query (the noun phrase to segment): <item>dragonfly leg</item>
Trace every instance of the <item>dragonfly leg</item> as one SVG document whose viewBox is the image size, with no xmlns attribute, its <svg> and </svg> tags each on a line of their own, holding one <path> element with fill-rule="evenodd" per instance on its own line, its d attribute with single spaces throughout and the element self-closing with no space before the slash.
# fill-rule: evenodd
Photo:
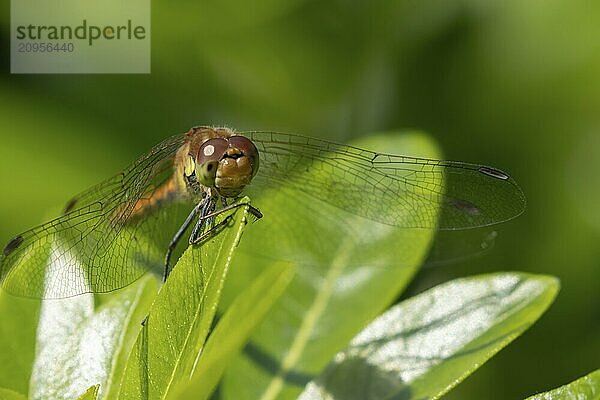
<svg viewBox="0 0 600 400">
<path fill-rule="evenodd" d="M 193 220 L 199 211 L 199 207 L 203 206 L 204 200 L 192 209 L 192 210 L 184 222 L 171 240 L 169 244 L 165 258 L 165 266 L 163 280 L 165 282 L 170 272 L 170 259 L 173 251 L 181 238 L 190 225 Z"/>
<path fill-rule="evenodd" d="M 211 216 L 215 209 L 216 205 L 216 201 L 215 197 L 210 196 L 206 198 L 206 199 L 200 211 L 200 217 L 196 223 L 191 235 L 189 239 L 189 244 L 194 244 L 198 242 L 197 237 L 203 236 L 203 232 L 210 231 L 210 226 L 214 220 L 214 215 Z"/>
<path fill-rule="evenodd" d="M 246 203 L 236 203 L 229 205 L 225 206 L 204 216 L 199 217 L 202 219 L 213 218 L 220 213 L 248 205 L 249 209 L 248 210 L 252 215 L 258 219 L 262 218 L 263 214 L 256 208 Z"/>
<path fill-rule="evenodd" d="M 230 205 L 228 205 L 226 198 L 222 197 L 221 199 L 223 207 L 223 209 L 219 210 L 220 212 L 246 205 L 248 205 L 249 209 L 249 212 L 257 219 L 261 219 L 263 216 L 259 209 L 256 208 L 249 204 L 245 203 L 238 203 Z"/>
<path fill-rule="evenodd" d="M 257 208 L 250 205 L 249 206 L 249 211 L 257 220 L 262 218 L 263 216 L 262 212 Z"/>
<path fill-rule="evenodd" d="M 206 239 L 214 234 L 218 233 L 218 231 L 226 226 L 231 220 L 232 215 L 228 216 L 217 224 L 212 226 L 206 231 L 199 235 L 198 234 L 194 237 L 190 237 L 189 243 L 192 245 L 196 245 L 202 242 Z"/>
<path fill-rule="evenodd" d="M 214 202 L 212 207 L 207 207 L 207 212 L 203 210 L 189 239 L 189 243 L 192 245 L 198 244 L 215 232 L 225 226 L 230 220 L 231 216 L 229 216 L 216 225 L 213 225 L 215 216 L 227 211 L 241 207 L 246 205 L 246 203 L 235 203 L 227 206 L 227 202 L 222 197 L 221 199 L 223 207 L 215 211 Z M 255 207 L 249 206 L 250 213 L 258 219 L 262 218 L 262 213 L 257 209 Z M 202 228 L 204 224 L 204 229 Z"/>
</svg>

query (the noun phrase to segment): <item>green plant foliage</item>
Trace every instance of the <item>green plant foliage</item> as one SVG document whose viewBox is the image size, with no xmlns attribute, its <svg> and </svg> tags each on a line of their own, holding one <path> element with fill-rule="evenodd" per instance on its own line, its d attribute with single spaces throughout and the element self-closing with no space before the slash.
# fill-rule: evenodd
<svg viewBox="0 0 600 400">
<path fill-rule="evenodd" d="M 28 398 L 22 394 L 9 389 L 4 388 L 0 388 L 0 400 L 25 400 Z"/>
<path fill-rule="evenodd" d="M 79 400 L 96 400 L 97 398 L 100 387 L 100 385 L 95 385 L 91 387 L 84 393 L 77 399 Z"/>
<path fill-rule="evenodd" d="M 258 197 L 253 197 L 253 201 L 265 216 L 247 231 L 240 246 L 237 260 L 239 267 L 233 270 L 225 290 L 228 302 L 260 273 L 278 260 L 286 260 L 297 264 L 298 273 L 284 294 L 254 334 L 243 355 L 232 362 L 226 374 L 221 392 L 225 399 L 254 399 L 295 398 L 301 391 L 360 330 L 386 308 L 406 285 L 423 260 L 433 236 L 433 231 L 416 229 L 404 230 L 365 219 L 331 205 L 305 197 L 299 192 L 284 185 L 273 190 L 266 190 Z M 378 135 L 354 144 L 360 147 L 397 154 L 411 154 L 435 157 L 439 156 L 434 144 L 421 134 L 413 132 L 403 135 L 390 133 Z M 311 168 L 307 173 L 327 169 Z M 433 210 L 418 210 L 415 212 L 430 212 Z"/>
<path fill-rule="evenodd" d="M 552 390 L 529 397 L 527 400 L 569 400 L 573 399 L 582 400 L 596 400 L 600 399 L 600 369 L 593 372 L 568 384 Z"/>
<path fill-rule="evenodd" d="M 192 376 L 190 384 L 186 388 L 179 396 L 180 399 L 208 399 L 220 379 L 227 365 L 241 350 L 258 324 L 287 287 L 294 275 L 294 268 L 287 263 L 275 264 L 257 278 L 250 287 L 237 297 L 219 321 L 209 338 Z"/>
<path fill-rule="evenodd" d="M 214 317 L 221 294 L 221 289 L 228 271 L 233 254 L 248 218 L 247 206 L 234 210 L 229 226 L 200 246 L 190 246 L 177 263 L 169 278 L 156 297 L 134 347 L 123 378 L 120 397 L 124 399 L 138 398 L 151 399 L 163 398 L 172 393 L 181 385 L 186 384 L 193 371 L 197 359 L 202 351 Z M 216 223 L 232 216 L 231 212 L 228 216 L 221 214 Z M 249 202 L 246 197 L 242 202 Z"/>
<path fill-rule="evenodd" d="M 53 207 L 58 214 L 70 196 L 120 171 L 126 164 L 166 136 L 183 132 L 195 124 L 226 124 L 239 130 L 280 130 L 346 142 L 384 127 L 414 126 L 428 130 L 443 144 L 445 158 L 493 164 L 512 173 L 527 194 L 529 207 L 523 217 L 498 227 L 497 247 L 483 258 L 425 270 L 415 283 L 415 290 L 462 276 L 508 268 L 559 276 L 564 289 L 541 326 L 520 338 L 517 351 L 508 351 L 446 396 L 451 400 L 475 399 L 496 400 L 516 399 L 570 381 L 574 373 L 597 369 L 600 341 L 598 282 L 600 278 L 600 206 L 600 131 L 600 1 L 552 0 L 546 3 L 519 0 L 497 1 L 343 1 L 269 0 L 257 2 L 229 0 L 221 1 L 152 1 L 152 73 L 146 75 L 98 74 L 94 75 L 8 74 L 10 18 L 7 0 L 3 19 L 5 72 L 0 80 L 0 182 L 0 242 L 4 244 L 17 233 L 42 221 L 42 216 Z M 27 395 L 29 378 L 35 354 L 36 306 L 20 306 L 0 300 L 0 385 Z M 229 302 L 241 292 L 230 291 Z"/>
<path fill-rule="evenodd" d="M 31 366 L 35 357 L 36 328 L 39 315 L 40 302 L 29 299 L 17 298 L 0 290 L 0 314 L 1 318 L 0 329 L 0 387 L 13 390 L 22 393 L 28 393 L 31 373 Z"/>
<path fill-rule="evenodd" d="M 151 300 L 156 292 L 156 281 L 149 275 L 132 286 L 113 294 L 103 295 L 102 304 L 95 309 L 93 295 L 88 294 L 65 299 L 42 301 L 37 337 L 36 356 L 33 366 L 30 387 L 30 396 L 37 398 L 76 398 L 92 385 L 101 384 L 99 395 L 102 398 L 114 398 L 129 352 Z"/>
<path fill-rule="evenodd" d="M 557 280 L 551 277 L 514 273 L 498 273 L 450 281 L 407 300 L 394 307 L 375 320 L 353 339 L 349 347 L 336 355 L 335 359 L 323 373 L 307 387 L 300 399 L 383 399 L 387 398 L 408 399 L 438 398 L 463 380 L 482 364 L 523 332 L 540 317 L 553 301 L 558 291 L 559 285 Z"/>
</svg>

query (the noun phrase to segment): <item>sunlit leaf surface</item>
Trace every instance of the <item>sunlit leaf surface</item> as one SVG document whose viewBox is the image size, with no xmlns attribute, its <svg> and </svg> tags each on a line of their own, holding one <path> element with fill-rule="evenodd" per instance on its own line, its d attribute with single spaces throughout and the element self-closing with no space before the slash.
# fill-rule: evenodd
<svg viewBox="0 0 600 400">
<path fill-rule="evenodd" d="M 375 320 L 353 339 L 349 347 L 336 355 L 335 359 L 319 377 L 308 385 L 300 399 L 352 399 L 369 400 L 394 398 L 403 400 L 438 398 L 460 382 L 501 349 L 517 337 L 539 318 L 552 302 L 558 290 L 558 281 L 551 277 L 514 273 L 500 273 L 456 280 L 443 284 L 405 301 L 394 307 Z"/>
<path fill-rule="evenodd" d="M 123 372 L 124 363 L 129 353 L 135 337 L 140 328 L 140 323 L 156 290 L 155 278 L 148 277 L 121 291 L 104 296 L 102 304 L 95 310 L 94 295 L 84 295 L 66 299 L 43 301 L 37 335 L 36 357 L 31 378 L 30 395 L 33 399 L 66 398 L 76 398 L 92 386 L 100 384 L 98 398 L 111 398 L 118 388 L 120 376 Z"/>
<path fill-rule="evenodd" d="M 600 399 L 600 369 L 593 372 L 568 384 L 552 390 L 529 397 L 527 400 L 570 400 L 574 399 L 579 400 L 596 400 Z"/>
</svg>

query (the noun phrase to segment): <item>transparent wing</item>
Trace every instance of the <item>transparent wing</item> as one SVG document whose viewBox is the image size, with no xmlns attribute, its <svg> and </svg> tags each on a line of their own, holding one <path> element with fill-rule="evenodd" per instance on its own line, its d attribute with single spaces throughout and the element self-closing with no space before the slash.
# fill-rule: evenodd
<svg viewBox="0 0 600 400">
<path fill-rule="evenodd" d="M 125 286 L 137 279 L 150 268 L 161 268 L 164 255 L 159 253 L 157 243 L 166 241 L 165 237 L 174 233 L 169 227 L 182 222 L 169 217 L 176 212 L 167 207 L 142 218 L 130 218 L 138 200 L 148 196 L 172 175 L 173 158 L 177 150 L 185 141 L 185 135 L 178 135 L 165 140 L 133 163 L 121 173 L 85 191 L 68 202 L 63 215 L 49 222 L 18 235 L 9 242 L 0 258 L 0 281 L 4 290 L 19 296 L 38 298 L 63 298 L 89 292 L 108 292 Z M 161 252 L 167 247 L 163 244 Z"/>
<path fill-rule="evenodd" d="M 522 213 L 525 206 L 525 197 L 513 179 L 500 170 L 490 167 L 466 163 L 383 154 L 300 135 L 265 132 L 244 132 L 257 146 L 260 156 L 259 172 L 251 184 L 251 190 L 262 186 L 284 185 L 345 210 L 386 224 L 409 228 L 433 228 L 449 230 L 487 226 L 508 220 Z"/>
<path fill-rule="evenodd" d="M 491 225 L 514 217 L 523 211 L 525 203 L 523 193 L 508 175 L 494 168 L 471 164 L 381 154 L 299 135 L 264 132 L 242 133 L 253 140 L 260 153 L 259 172 L 249 187 L 249 193 L 258 193 L 266 187 L 283 187 L 305 199 L 318 199 L 346 211 L 390 225 L 412 228 L 460 229 Z M 141 218 L 130 217 L 139 200 L 150 195 L 171 177 L 174 154 L 186 139 L 184 134 L 165 140 L 136 161 L 123 172 L 73 198 L 67 205 L 63 216 L 18 235 L 7 244 L 0 258 L 0 279 L 3 289 L 20 296 L 40 298 L 61 298 L 89 292 L 108 292 L 128 285 L 150 269 L 162 269 L 164 252 L 171 237 L 190 211 L 192 204 L 184 198 L 163 204 Z M 318 207 L 312 203 L 309 208 L 318 212 Z M 294 223 L 291 215 L 287 223 Z"/>
</svg>

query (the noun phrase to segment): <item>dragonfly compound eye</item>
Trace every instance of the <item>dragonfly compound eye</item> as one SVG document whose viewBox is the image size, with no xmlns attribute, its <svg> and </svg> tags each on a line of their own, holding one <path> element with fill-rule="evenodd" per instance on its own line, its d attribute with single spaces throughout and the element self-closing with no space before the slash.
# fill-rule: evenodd
<svg viewBox="0 0 600 400">
<path fill-rule="evenodd" d="M 213 138 L 206 141 L 201 145 L 198 153 L 197 162 L 198 167 L 196 171 L 197 178 L 202 185 L 209 187 L 215 187 L 215 180 L 219 163 L 224 157 L 229 145 L 226 139 L 222 138 Z"/>
<path fill-rule="evenodd" d="M 230 146 L 239 150 L 248 160 L 252 169 L 252 177 L 254 177 L 258 171 L 259 165 L 259 156 L 258 151 L 256 147 L 252 141 L 247 138 L 243 136 L 231 136 L 229 139 Z"/>
<path fill-rule="evenodd" d="M 258 152 L 254 144 L 247 138 L 243 136 L 232 136 L 228 138 L 229 146 L 219 164 L 215 180 L 215 186 L 223 197 L 236 197 L 251 180 L 255 175 L 258 170 Z"/>
</svg>

